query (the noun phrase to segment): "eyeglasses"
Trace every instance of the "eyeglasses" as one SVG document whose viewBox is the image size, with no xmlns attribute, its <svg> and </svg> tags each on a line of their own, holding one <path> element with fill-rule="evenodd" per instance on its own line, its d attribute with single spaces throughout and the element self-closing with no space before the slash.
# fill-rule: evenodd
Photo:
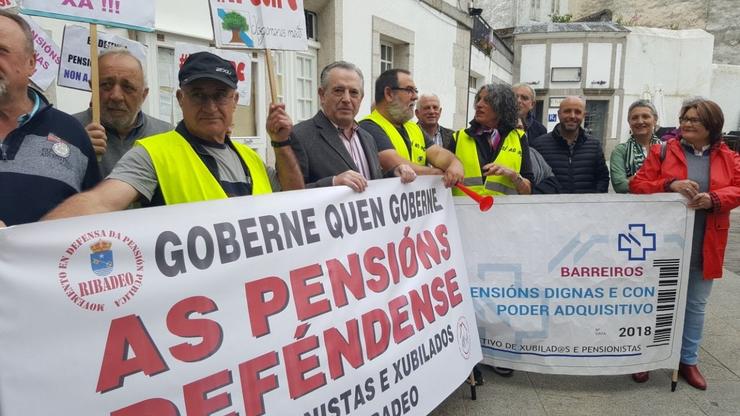
<svg viewBox="0 0 740 416">
<path fill-rule="evenodd" d="M 209 101 L 213 101 L 216 105 L 220 106 L 225 105 L 233 101 L 234 97 L 233 93 L 229 91 L 218 91 L 212 94 L 207 94 L 201 91 L 189 91 L 185 92 L 189 99 L 195 104 L 199 106 L 205 106 Z"/>
<path fill-rule="evenodd" d="M 417 88 L 410 86 L 406 87 L 391 87 L 391 90 L 400 91 L 404 91 L 410 94 L 418 94 L 418 92 L 419 92 Z"/>
<path fill-rule="evenodd" d="M 702 125 L 703 125 L 702 121 L 700 118 L 680 117 L 679 118 L 679 122 L 682 124 Z"/>
</svg>

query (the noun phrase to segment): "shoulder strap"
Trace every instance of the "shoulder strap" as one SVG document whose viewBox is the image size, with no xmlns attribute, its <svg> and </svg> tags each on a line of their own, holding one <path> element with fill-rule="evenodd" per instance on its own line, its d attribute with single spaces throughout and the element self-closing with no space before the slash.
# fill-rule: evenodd
<svg viewBox="0 0 740 416">
<path fill-rule="evenodd" d="M 660 153 L 660 161 L 663 162 L 666 156 L 667 148 L 667 143 L 664 141 L 662 141 L 660 145 L 661 146 Z"/>
</svg>

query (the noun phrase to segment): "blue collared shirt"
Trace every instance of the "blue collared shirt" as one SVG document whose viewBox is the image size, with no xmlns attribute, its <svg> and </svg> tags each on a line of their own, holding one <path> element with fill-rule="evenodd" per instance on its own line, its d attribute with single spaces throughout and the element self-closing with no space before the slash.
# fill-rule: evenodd
<svg viewBox="0 0 740 416">
<path fill-rule="evenodd" d="M 18 122 L 18 128 L 26 123 L 37 113 L 41 106 L 41 100 L 37 92 L 29 88 L 28 97 L 34 101 L 34 104 L 31 110 L 27 113 L 20 115 L 17 120 Z"/>
</svg>

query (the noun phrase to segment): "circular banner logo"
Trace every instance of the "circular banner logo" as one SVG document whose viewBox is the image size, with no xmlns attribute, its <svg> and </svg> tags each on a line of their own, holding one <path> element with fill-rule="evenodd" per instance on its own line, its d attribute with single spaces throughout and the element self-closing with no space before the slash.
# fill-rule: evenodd
<svg viewBox="0 0 740 416">
<path fill-rule="evenodd" d="M 141 287 L 144 273 L 144 259 L 138 244 L 130 238 L 116 231 L 107 230 L 95 230 L 81 235 L 68 246 L 58 263 L 58 280 L 67 298 L 82 309 L 100 312 L 124 305 L 130 301 Z"/>
</svg>

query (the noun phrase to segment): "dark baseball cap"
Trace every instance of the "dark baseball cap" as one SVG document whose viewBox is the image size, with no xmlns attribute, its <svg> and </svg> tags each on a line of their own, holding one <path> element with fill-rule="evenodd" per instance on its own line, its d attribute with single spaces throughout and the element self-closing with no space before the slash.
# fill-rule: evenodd
<svg viewBox="0 0 740 416">
<path fill-rule="evenodd" d="M 211 79 L 222 82 L 231 88 L 236 89 L 238 80 L 234 66 L 228 61 L 216 55 L 209 52 L 199 52 L 190 55 L 181 67 L 178 76 L 180 87 L 199 79 Z"/>
</svg>

